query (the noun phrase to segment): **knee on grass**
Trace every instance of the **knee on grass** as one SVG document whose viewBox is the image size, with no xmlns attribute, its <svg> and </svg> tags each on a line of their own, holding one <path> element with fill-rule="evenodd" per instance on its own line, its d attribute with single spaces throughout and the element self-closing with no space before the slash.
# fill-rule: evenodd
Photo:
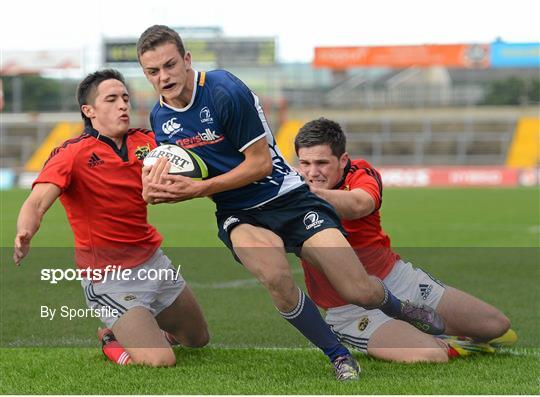
<svg viewBox="0 0 540 397">
<path fill-rule="evenodd" d="M 153 349 L 149 348 L 144 349 L 138 349 L 135 351 L 130 352 L 131 357 L 134 364 L 145 365 L 153 367 L 170 367 L 176 365 L 176 358 L 174 353 L 172 349 L 158 348 Z"/>
<path fill-rule="evenodd" d="M 194 348 L 201 348 L 205 346 L 209 343 L 210 339 L 210 335 L 207 329 L 195 335 L 191 335 L 185 338 L 185 342 L 181 344 L 187 347 Z"/>
<path fill-rule="evenodd" d="M 497 338 L 501 336 L 509 330 L 511 326 L 510 320 L 501 312 L 497 311 L 497 312 L 485 321 L 484 325 L 486 329 L 485 334 L 482 339 L 489 340 Z"/>
<path fill-rule="evenodd" d="M 423 348 L 417 347 L 415 348 L 377 348 L 368 350 L 369 355 L 382 360 L 399 362 L 409 364 L 421 362 L 432 363 L 447 363 L 449 360 L 448 354 L 446 349 L 442 347 L 438 348 L 437 347 Z"/>
<path fill-rule="evenodd" d="M 447 349 L 441 348 L 417 348 L 407 356 L 405 358 L 402 362 L 409 363 L 423 362 L 438 363 L 447 363 L 449 360 Z"/>
</svg>

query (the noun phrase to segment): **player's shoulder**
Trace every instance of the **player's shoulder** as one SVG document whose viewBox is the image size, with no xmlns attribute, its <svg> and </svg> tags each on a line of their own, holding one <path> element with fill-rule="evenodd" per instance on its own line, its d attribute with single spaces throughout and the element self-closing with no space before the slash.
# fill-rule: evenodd
<svg viewBox="0 0 540 397">
<path fill-rule="evenodd" d="M 151 130 L 143 128 L 131 128 L 127 131 L 128 136 L 135 137 L 148 137 L 153 138 L 154 134 L 155 133 Z"/>
<path fill-rule="evenodd" d="M 130 128 L 127 133 L 128 135 L 128 139 L 136 144 L 155 144 L 155 135 L 153 131 L 148 129 L 142 128 Z"/>
<path fill-rule="evenodd" d="M 52 158 L 58 156 L 73 156 L 77 154 L 81 150 L 92 140 L 88 139 L 92 136 L 85 132 L 84 132 L 79 135 L 75 137 L 66 140 L 60 145 L 54 148 L 51 152 L 46 162 L 48 162 Z"/>
<path fill-rule="evenodd" d="M 358 173 L 359 172 L 364 173 L 368 170 L 375 170 L 375 168 L 367 161 L 363 159 L 352 159 L 350 164 L 349 173 L 350 174 Z"/>
<path fill-rule="evenodd" d="M 155 103 L 151 110 L 149 114 L 149 118 L 152 126 L 152 122 L 158 118 L 161 117 L 169 115 L 171 112 L 175 112 L 163 102 L 162 98 L 160 97 Z"/>
<path fill-rule="evenodd" d="M 346 177 L 345 184 L 349 186 L 362 186 L 373 185 L 378 190 L 380 195 L 382 196 L 382 192 L 383 186 L 382 179 L 380 174 L 369 162 L 363 159 L 354 159 L 356 160 L 351 160 L 348 172 Z"/>
<path fill-rule="evenodd" d="M 221 110 L 226 112 L 233 107 L 239 106 L 247 100 L 253 100 L 250 90 L 241 80 L 231 73 L 225 70 L 214 70 L 207 73 L 208 86 L 207 88 L 213 100 L 214 106 L 217 108 L 218 112 Z"/>
<path fill-rule="evenodd" d="M 154 105 L 150 112 L 150 117 L 151 119 L 156 116 L 159 111 L 164 108 L 162 103 L 160 98 Z"/>
<path fill-rule="evenodd" d="M 234 93 L 238 91 L 242 91 L 249 90 L 247 87 L 240 79 L 230 72 L 225 70 L 214 70 L 206 72 L 205 80 L 205 85 L 207 84 L 209 89 L 215 91 L 226 91 L 230 93 Z"/>
<path fill-rule="evenodd" d="M 204 72 L 199 72 L 205 75 L 204 79 L 206 84 L 210 85 L 223 84 L 232 84 L 236 80 L 240 80 L 230 72 L 226 70 L 220 69 L 215 69 L 217 70 L 212 70 Z"/>
<path fill-rule="evenodd" d="M 166 106 L 164 106 L 164 104 L 160 98 L 154 105 L 149 115 L 149 120 L 151 128 L 156 129 L 156 123 L 164 117 L 168 117 L 172 111 L 171 110 L 171 109 Z"/>
<path fill-rule="evenodd" d="M 347 180 L 350 181 L 354 179 L 358 180 L 364 178 L 373 178 L 377 183 L 377 184 L 382 186 L 382 182 L 380 174 L 369 162 L 363 159 L 355 159 L 351 160 L 349 168 L 347 174 Z"/>
</svg>

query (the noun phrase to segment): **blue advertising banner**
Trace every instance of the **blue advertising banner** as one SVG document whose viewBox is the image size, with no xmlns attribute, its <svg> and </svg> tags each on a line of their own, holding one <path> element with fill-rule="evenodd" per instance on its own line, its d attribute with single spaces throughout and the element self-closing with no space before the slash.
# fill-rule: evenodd
<svg viewBox="0 0 540 397">
<path fill-rule="evenodd" d="M 491 45 L 491 68 L 529 68 L 540 67 L 540 43 L 512 43 L 496 42 Z"/>
</svg>

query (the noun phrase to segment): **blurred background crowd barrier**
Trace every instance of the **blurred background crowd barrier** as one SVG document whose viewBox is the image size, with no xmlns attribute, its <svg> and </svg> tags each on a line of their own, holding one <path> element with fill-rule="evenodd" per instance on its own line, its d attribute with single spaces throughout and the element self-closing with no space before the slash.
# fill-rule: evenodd
<svg viewBox="0 0 540 397">
<path fill-rule="evenodd" d="M 315 47 L 312 63 L 282 63 L 276 57 L 277 38 L 271 37 L 224 37 L 218 27 L 206 28 L 206 35 L 179 28 L 187 49 L 192 52 L 195 68 L 201 70 L 224 68 L 239 76 L 262 100 L 267 117 L 283 152 L 290 162 L 295 163 L 293 140 L 299 127 L 306 121 L 323 116 L 338 121 L 347 133 L 350 156 L 365 158 L 381 170 L 385 184 L 392 186 L 499 186 L 538 185 L 540 178 L 540 43 L 506 43 L 500 40 L 491 43 L 399 46 Z M 0 97 L 1 117 L 0 189 L 29 186 L 53 148 L 82 131 L 82 125 L 75 97 L 76 84 L 87 72 L 84 60 L 88 55 L 81 51 L 3 51 L 0 63 L 0 79 L 3 93 Z M 155 95 L 137 63 L 135 38 L 118 40 L 104 37 L 101 52 L 101 66 L 117 68 L 127 77 L 133 109 L 132 126 L 149 127 L 148 115 L 155 100 Z"/>
</svg>

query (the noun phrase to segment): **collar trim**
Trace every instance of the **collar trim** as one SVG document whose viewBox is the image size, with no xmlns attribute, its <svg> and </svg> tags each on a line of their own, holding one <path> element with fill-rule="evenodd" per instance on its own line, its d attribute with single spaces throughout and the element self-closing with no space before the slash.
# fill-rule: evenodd
<svg viewBox="0 0 540 397">
<path fill-rule="evenodd" d="M 101 134 L 97 130 L 90 126 L 85 126 L 84 133 L 94 137 L 98 140 L 106 144 L 111 147 L 116 155 L 117 155 L 123 160 L 121 161 L 127 162 L 128 160 L 127 139 L 128 133 L 125 134 L 122 139 L 122 143 L 120 149 L 117 146 L 114 141 L 110 138 Z"/>
<path fill-rule="evenodd" d="M 343 174 L 339 182 L 333 187 L 332 186 L 332 190 L 336 190 L 341 188 L 343 185 L 350 170 L 351 166 L 351 159 L 348 159 L 348 161 L 345 168 L 344 169 Z"/>
<path fill-rule="evenodd" d="M 160 99 L 159 99 L 161 108 L 162 107 L 166 107 L 175 111 L 180 112 L 184 112 L 190 109 L 194 102 L 196 97 L 198 85 L 205 85 L 204 84 L 204 79 L 202 83 L 203 84 L 197 84 L 198 79 L 200 75 L 198 71 L 194 70 L 194 79 L 193 90 L 191 98 L 189 104 L 182 108 L 177 108 L 172 106 L 168 104 L 163 100 L 163 96 L 160 95 Z"/>
</svg>

